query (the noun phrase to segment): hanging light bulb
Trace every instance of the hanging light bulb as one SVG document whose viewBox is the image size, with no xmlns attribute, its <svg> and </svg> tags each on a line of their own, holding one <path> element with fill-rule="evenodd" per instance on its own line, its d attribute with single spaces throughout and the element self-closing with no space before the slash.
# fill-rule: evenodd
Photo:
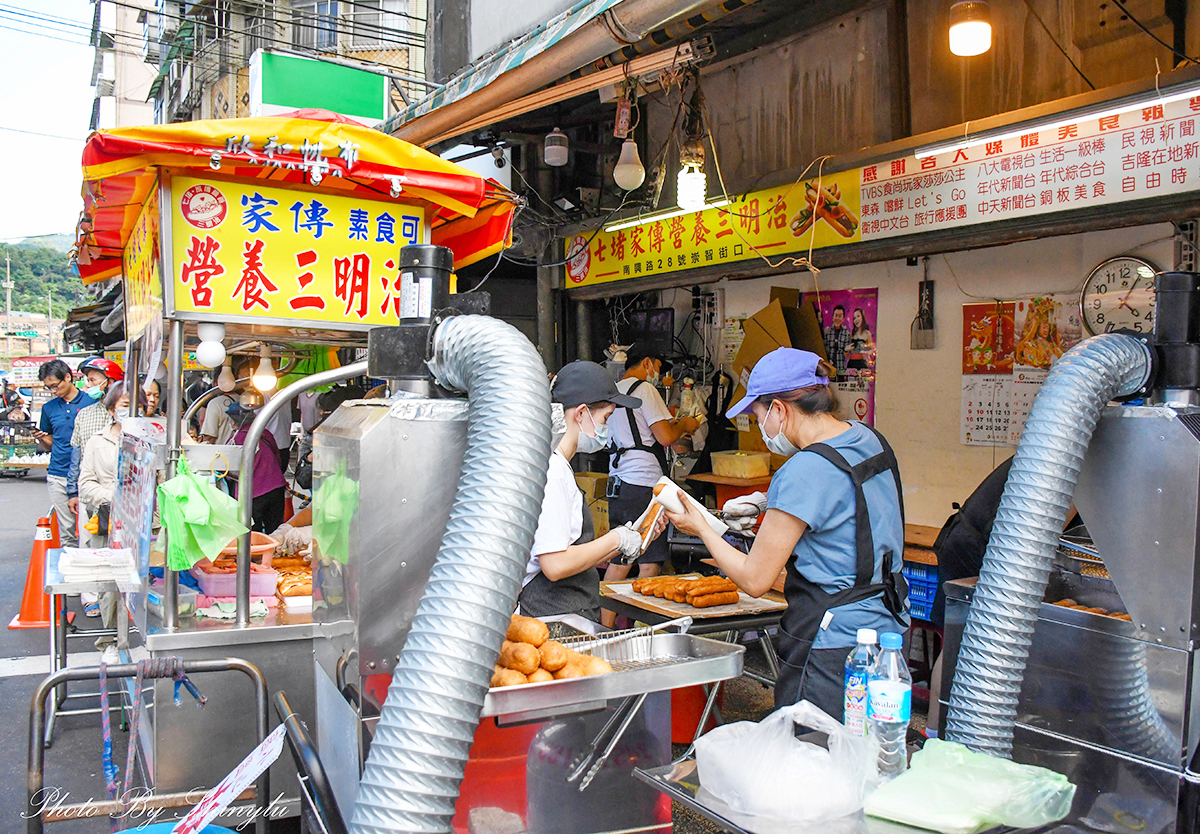
<svg viewBox="0 0 1200 834">
<path fill-rule="evenodd" d="M 543 157 L 545 164 L 554 167 L 564 166 L 568 163 L 569 138 L 556 126 L 552 132 L 545 137 L 543 149 Z"/>
<path fill-rule="evenodd" d="M 226 351 L 222 343 L 218 341 L 202 341 L 198 346 L 195 353 L 196 361 L 203 366 L 208 368 L 212 368 L 222 364 L 226 357 Z"/>
<path fill-rule="evenodd" d="M 260 361 L 252 376 L 252 382 L 255 388 L 262 392 L 274 390 L 277 384 L 277 378 L 270 357 L 270 348 L 263 344 L 260 348 Z"/>
<path fill-rule="evenodd" d="M 992 33 L 988 3 L 983 0 L 963 0 L 952 5 L 950 12 L 949 43 L 950 50 L 954 55 L 966 57 L 979 55 L 988 51 L 991 47 Z"/>
<path fill-rule="evenodd" d="M 626 191 L 631 191 L 641 186 L 645 179 L 645 169 L 640 160 L 636 142 L 631 138 L 627 138 L 623 143 L 619 158 L 613 173 L 614 180 L 619 187 Z"/>
<path fill-rule="evenodd" d="M 232 358 L 227 356 L 224 361 L 221 371 L 216 381 L 216 385 L 218 389 L 225 393 L 231 392 L 236 386 L 236 379 L 232 372 L 231 366 L 232 362 Z"/>
<path fill-rule="evenodd" d="M 681 167 L 677 179 L 677 202 L 680 208 L 690 211 L 699 211 L 705 205 L 707 187 L 704 169 L 705 155 L 702 143 L 698 140 L 690 140 L 685 142 L 681 150 Z"/>
</svg>

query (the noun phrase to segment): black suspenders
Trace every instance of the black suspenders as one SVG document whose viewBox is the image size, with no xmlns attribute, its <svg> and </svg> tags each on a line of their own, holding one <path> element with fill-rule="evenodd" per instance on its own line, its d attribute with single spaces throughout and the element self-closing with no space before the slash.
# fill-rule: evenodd
<svg viewBox="0 0 1200 834">
<path fill-rule="evenodd" d="M 642 439 L 631 409 L 622 407 L 621 409 L 625 415 L 634 445 L 630 447 L 617 448 L 610 462 L 610 470 L 618 465 L 621 458 L 627 451 L 636 450 L 651 454 L 658 462 L 663 474 L 667 474 L 665 449 L 659 444 L 653 441 L 648 446 Z M 627 393 L 630 396 L 636 396 L 635 392 L 641 385 L 646 384 L 646 380 L 640 380 L 637 384 L 633 385 Z"/>
<path fill-rule="evenodd" d="M 868 506 L 862 486 L 867 480 L 890 470 L 895 482 L 902 523 L 904 519 L 904 508 L 902 486 L 897 462 L 893 451 L 883 436 L 872 427 L 862 424 L 875 435 L 882 448 L 880 453 L 852 467 L 838 451 L 823 443 L 811 444 L 802 451 L 819 455 L 849 476 L 854 486 L 856 507 L 856 576 L 853 588 L 863 588 L 872 585 L 875 550 Z M 893 566 L 904 558 L 902 552 L 897 560 L 896 555 L 889 551 L 883 555 L 882 589 L 885 606 L 899 624 L 903 625 L 903 600 L 907 590 L 899 570 L 893 572 Z"/>
</svg>

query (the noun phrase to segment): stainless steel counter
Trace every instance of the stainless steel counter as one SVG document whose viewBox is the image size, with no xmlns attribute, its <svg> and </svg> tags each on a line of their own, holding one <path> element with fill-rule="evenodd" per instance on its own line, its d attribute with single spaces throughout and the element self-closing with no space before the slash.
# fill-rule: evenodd
<svg viewBox="0 0 1200 834">
<path fill-rule="evenodd" d="M 794 823 L 755 817 L 737 812 L 702 787 L 694 758 L 690 758 L 678 763 L 656 768 L 637 768 L 632 772 L 635 778 L 666 794 L 674 800 L 730 831 L 740 834 L 929 834 L 928 831 L 867 816 L 861 813 L 831 821 Z M 1019 834 L 1100 834 L 1082 823 L 1065 820 L 1035 829 L 1016 829 L 1005 827 L 990 829 L 991 834 Z"/>
<path fill-rule="evenodd" d="M 314 624 L 311 612 L 289 613 L 281 606 L 269 610 L 265 618 L 251 620 L 250 625 L 244 628 L 236 627 L 233 620 L 216 620 L 198 617 L 180 618 L 178 629 L 168 630 L 162 627 L 160 618 L 152 613 L 148 615 L 147 630 L 145 641 L 148 651 L 160 653 L 211 646 L 234 646 L 296 640 L 311 640 L 314 634 Z"/>
</svg>

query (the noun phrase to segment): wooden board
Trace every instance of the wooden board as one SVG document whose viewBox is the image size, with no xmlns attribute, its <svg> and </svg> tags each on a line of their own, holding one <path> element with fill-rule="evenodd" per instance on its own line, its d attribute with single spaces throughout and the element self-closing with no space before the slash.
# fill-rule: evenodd
<svg viewBox="0 0 1200 834">
<path fill-rule="evenodd" d="M 687 480 L 724 486 L 745 487 L 752 487 L 769 486 L 772 480 L 771 476 L 767 476 L 747 479 L 716 475 L 711 473 L 699 473 L 686 476 Z"/>
<path fill-rule="evenodd" d="M 669 600 L 633 593 L 631 581 L 600 582 L 602 596 L 614 598 L 644 610 L 671 618 L 690 616 L 696 619 L 706 619 L 767 613 L 786 609 L 787 603 L 778 595 L 773 592 L 757 599 L 739 591 L 739 603 L 697 609 L 686 603 L 677 603 Z M 697 574 L 685 575 L 697 579 L 702 578 Z"/>
<path fill-rule="evenodd" d="M 905 544 L 928 549 L 932 549 L 935 542 L 940 531 L 940 528 L 914 524 L 905 524 Z"/>
</svg>

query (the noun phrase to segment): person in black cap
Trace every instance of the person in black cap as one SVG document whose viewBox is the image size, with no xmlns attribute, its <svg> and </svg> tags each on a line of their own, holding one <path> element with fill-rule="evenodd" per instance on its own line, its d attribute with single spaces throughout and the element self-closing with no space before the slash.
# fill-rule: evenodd
<svg viewBox="0 0 1200 834">
<path fill-rule="evenodd" d="M 697 429 L 700 423 L 693 417 L 673 418 L 658 390 L 662 373 L 670 368 L 661 355 L 635 345 L 627 354 L 625 375 L 617 384 L 618 391 L 641 399 L 640 407 L 618 409 L 611 424 L 615 453 L 610 457 L 609 512 L 613 523 L 624 523 L 638 518 L 653 496 L 652 488 L 666 473 L 666 448 Z M 639 560 L 639 577 L 658 575 L 667 556 L 666 539 L 655 542 Z M 628 565 L 612 565 L 604 577 L 611 581 L 624 579 L 631 571 Z"/>
<path fill-rule="evenodd" d="M 642 402 L 619 392 L 604 367 L 591 362 L 575 361 L 560 369 L 551 392 L 553 403 L 561 405 L 565 430 L 550 459 L 544 498 L 519 601 L 522 615 L 539 617 L 575 613 L 597 622 L 600 615 L 599 576 L 593 567 L 609 559 L 636 560 L 641 549 L 641 535 L 630 527 L 616 526 L 601 538 L 595 538 L 591 517 L 581 490 L 577 485 L 569 462 L 577 451 L 590 452 L 600 451 L 608 444 L 607 420 L 617 406 L 637 408 Z M 656 538 L 667 525 L 663 521 L 654 534 Z"/>
</svg>

